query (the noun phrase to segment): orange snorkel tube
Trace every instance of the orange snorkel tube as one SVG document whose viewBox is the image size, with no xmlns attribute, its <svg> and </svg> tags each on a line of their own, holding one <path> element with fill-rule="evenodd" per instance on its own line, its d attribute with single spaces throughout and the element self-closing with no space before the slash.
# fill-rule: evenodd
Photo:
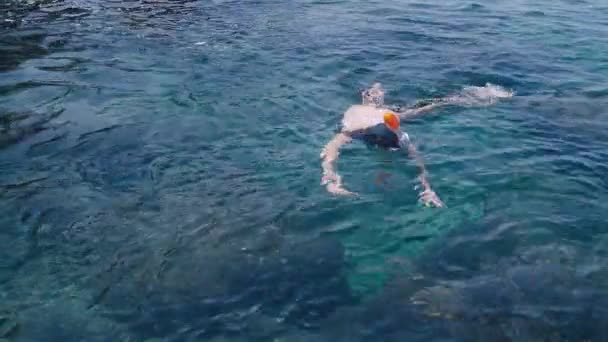
<svg viewBox="0 0 608 342">
<path fill-rule="evenodd" d="M 403 131 L 400 131 L 400 121 L 399 116 L 392 112 L 386 112 L 384 115 L 384 122 L 387 127 L 396 133 L 399 138 L 399 142 L 401 147 L 403 147 L 403 144 L 409 141 L 409 137 L 407 133 Z"/>
<path fill-rule="evenodd" d="M 384 115 L 384 122 L 391 130 L 396 131 L 399 129 L 400 125 L 400 121 L 397 115 L 391 112 L 386 112 Z"/>
</svg>

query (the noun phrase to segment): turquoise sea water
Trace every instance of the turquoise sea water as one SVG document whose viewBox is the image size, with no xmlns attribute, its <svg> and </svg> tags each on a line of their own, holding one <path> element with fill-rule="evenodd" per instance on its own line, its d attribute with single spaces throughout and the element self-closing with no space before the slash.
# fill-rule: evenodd
<svg viewBox="0 0 608 342">
<path fill-rule="evenodd" d="M 243 1 L 12 0 L 0 3 L 0 340 L 32 341 L 608 341 L 607 203 L 608 141 L 608 5 L 601 0 L 487 2 L 390 0 L 380 1 L 263 0 Z M 515 96 L 490 106 L 447 107 L 403 124 L 426 162 L 432 184 L 448 208 L 428 209 L 417 202 L 415 164 L 403 154 L 377 150 L 356 143 L 344 148 L 337 166 L 347 186 L 362 195 L 357 198 L 335 198 L 321 188 L 320 150 L 335 133 L 344 110 L 360 101 L 359 90 L 382 81 L 388 104 L 412 105 L 419 99 L 447 96 L 467 86 L 493 84 L 515 91 Z"/>
</svg>

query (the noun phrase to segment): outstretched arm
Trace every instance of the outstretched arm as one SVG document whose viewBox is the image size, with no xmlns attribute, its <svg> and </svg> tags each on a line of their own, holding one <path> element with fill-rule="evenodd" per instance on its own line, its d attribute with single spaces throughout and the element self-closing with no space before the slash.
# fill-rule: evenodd
<svg viewBox="0 0 608 342">
<path fill-rule="evenodd" d="M 433 205 L 437 207 L 442 207 L 445 205 L 443 203 L 432 189 L 432 188 L 428 180 L 428 174 L 426 168 L 422 159 L 419 155 L 413 143 L 406 138 L 405 144 L 407 144 L 407 151 L 410 157 L 414 159 L 419 169 L 420 175 L 418 177 L 422 187 L 422 191 L 420 193 L 420 200 L 427 206 Z"/>
<path fill-rule="evenodd" d="M 397 110 L 400 114 L 401 118 L 411 118 L 423 114 L 440 107 L 448 105 L 465 106 L 485 106 L 494 104 L 499 100 L 512 97 L 514 92 L 489 83 L 484 86 L 471 86 L 465 87 L 460 91 L 446 97 L 425 100 L 417 103 L 416 108 Z"/>
<path fill-rule="evenodd" d="M 323 160 L 322 163 L 323 175 L 321 183 L 322 185 L 326 185 L 327 190 L 331 193 L 338 195 L 354 195 L 356 194 L 347 190 L 342 186 L 341 177 L 336 173 L 334 166 L 334 162 L 338 159 L 340 147 L 345 144 L 351 142 L 351 137 L 344 133 L 338 133 L 323 149 L 320 156 Z"/>
<path fill-rule="evenodd" d="M 400 119 L 408 119 L 416 117 L 429 112 L 439 107 L 447 105 L 448 103 L 447 101 L 443 101 L 437 100 L 436 102 L 432 102 L 429 104 L 421 106 L 417 108 L 408 108 L 400 109 L 397 111 L 399 115 Z"/>
</svg>

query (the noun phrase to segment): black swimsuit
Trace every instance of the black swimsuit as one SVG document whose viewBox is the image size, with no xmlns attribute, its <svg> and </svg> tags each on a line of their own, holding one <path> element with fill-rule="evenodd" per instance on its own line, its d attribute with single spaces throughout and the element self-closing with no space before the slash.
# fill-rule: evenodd
<svg viewBox="0 0 608 342">
<path fill-rule="evenodd" d="M 349 134 L 354 139 L 358 139 L 363 141 L 369 145 L 376 146 L 387 149 L 397 148 L 401 148 L 401 143 L 398 134 L 391 130 L 385 125 L 385 124 L 381 123 L 374 126 L 367 128 L 355 131 Z"/>
</svg>

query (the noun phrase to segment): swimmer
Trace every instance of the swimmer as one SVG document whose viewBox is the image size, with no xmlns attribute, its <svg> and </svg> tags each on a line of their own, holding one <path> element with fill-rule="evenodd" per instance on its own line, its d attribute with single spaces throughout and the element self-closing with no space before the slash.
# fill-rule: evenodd
<svg viewBox="0 0 608 342">
<path fill-rule="evenodd" d="M 414 108 L 406 109 L 390 108 L 384 104 L 384 90 L 380 83 L 376 83 L 370 88 L 362 92 L 362 104 L 351 106 L 344 114 L 341 131 L 324 147 L 321 153 L 323 174 L 321 183 L 330 193 L 338 195 L 357 195 L 343 187 L 341 176 L 334 170 L 334 163 L 338 159 L 340 147 L 350 142 L 354 139 L 362 140 L 368 144 L 391 150 L 402 149 L 407 151 L 410 157 L 415 160 L 419 170 L 418 179 L 421 187 L 420 200 L 427 206 L 443 207 L 444 204 L 432 188 L 428 178 L 428 173 L 423 161 L 409 137 L 400 127 L 400 121 L 426 113 L 442 105 L 455 104 L 467 105 L 480 104 L 493 104 L 497 98 L 510 97 L 514 94 L 496 86 L 488 84 L 484 87 L 466 87 L 461 94 L 441 99 L 432 100 L 427 104 Z"/>
</svg>

